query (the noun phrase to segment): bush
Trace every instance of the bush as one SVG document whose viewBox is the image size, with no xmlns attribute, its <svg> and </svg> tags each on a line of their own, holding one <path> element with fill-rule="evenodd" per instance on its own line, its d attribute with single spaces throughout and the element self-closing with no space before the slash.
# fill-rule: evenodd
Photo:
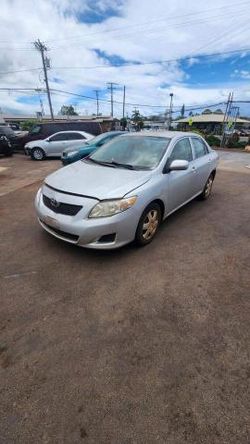
<svg viewBox="0 0 250 444">
<path fill-rule="evenodd" d="M 238 146 L 236 146 L 239 142 L 239 135 L 236 133 L 234 133 L 230 135 L 227 143 L 227 146 L 233 148 Z"/>
<path fill-rule="evenodd" d="M 210 146 L 214 146 L 219 147 L 220 145 L 220 139 L 217 137 L 213 135 L 209 135 L 205 137 L 205 138 L 207 142 Z"/>
<path fill-rule="evenodd" d="M 31 119 L 29 120 L 27 120 L 21 123 L 21 129 L 24 131 L 29 131 L 36 125 L 36 121 Z"/>
<path fill-rule="evenodd" d="M 199 135 L 200 135 L 200 136 L 205 138 L 205 136 L 204 132 L 196 128 L 191 128 L 187 131 L 192 131 L 190 132 L 195 133 Z"/>
<path fill-rule="evenodd" d="M 246 142 L 238 142 L 232 143 L 234 142 L 228 142 L 227 145 L 228 148 L 233 148 L 244 149 L 247 144 Z"/>
</svg>

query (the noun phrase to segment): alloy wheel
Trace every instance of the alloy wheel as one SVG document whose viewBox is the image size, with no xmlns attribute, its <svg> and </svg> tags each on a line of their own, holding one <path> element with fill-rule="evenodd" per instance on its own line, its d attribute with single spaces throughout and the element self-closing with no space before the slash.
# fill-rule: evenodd
<svg viewBox="0 0 250 444">
<path fill-rule="evenodd" d="M 207 182 L 205 187 L 204 194 L 205 198 L 208 198 L 211 193 L 213 183 L 213 179 L 212 176 L 210 176 Z"/>
<path fill-rule="evenodd" d="M 42 150 L 40 148 L 36 148 L 32 151 L 33 157 L 36 160 L 42 160 L 44 158 L 44 154 Z"/>
<path fill-rule="evenodd" d="M 142 237 L 146 240 L 148 241 L 149 240 L 153 237 L 157 229 L 159 222 L 159 218 L 158 211 L 154 209 L 151 209 L 146 215 L 144 221 L 143 220 L 142 233 Z"/>
</svg>

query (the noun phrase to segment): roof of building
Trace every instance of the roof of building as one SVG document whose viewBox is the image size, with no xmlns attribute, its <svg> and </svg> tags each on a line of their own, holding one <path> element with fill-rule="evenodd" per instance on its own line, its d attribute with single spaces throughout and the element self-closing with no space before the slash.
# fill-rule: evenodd
<svg viewBox="0 0 250 444">
<path fill-rule="evenodd" d="M 195 116 L 190 116 L 185 118 L 179 119 L 175 122 L 182 123 L 188 123 L 191 118 L 193 123 L 223 123 L 224 118 L 224 114 L 209 113 L 207 114 L 202 114 Z M 250 124 L 250 121 L 245 119 L 239 118 L 237 118 L 236 122 L 239 123 L 246 123 Z"/>
<path fill-rule="evenodd" d="M 54 116 L 54 121 L 72 121 L 70 120 L 77 121 L 97 121 L 95 122 L 111 121 L 116 120 L 116 119 L 110 116 L 94 116 L 88 115 L 84 116 L 80 115 L 71 116 L 61 115 L 58 115 Z M 8 120 L 37 120 L 37 116 L 33 115 L 23 115 L 1 114 L 1 119 Z M 51 121 L 51 116 L 47 115 L 46 115 L 42 117 L 41 121 Z"/>
</svg>

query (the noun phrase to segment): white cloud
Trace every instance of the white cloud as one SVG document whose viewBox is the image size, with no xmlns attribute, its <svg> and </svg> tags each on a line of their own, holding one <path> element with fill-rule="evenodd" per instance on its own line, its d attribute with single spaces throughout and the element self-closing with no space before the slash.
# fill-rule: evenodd
<svg viewBox="0 0 250 444">
<path fill-rule="evenodd" d="M 80 93 L 87 90 L 87 95 L 94 95 L 91 90 L 97 88 L 104 89 L 107 81 L 112 81 L 127 85 L 127 102 L 156 104 L 168 106 L 170 92 L 174 92 L 175 105 L 210 102 L 224 100 L 231 88 L 236 87 L 239 99 L 245 90 L 244 84 L 224 85 L 198 89 L 188 84 L 188 77 L 178 63 L 154 64 L 94 69 L 56 70 L 55 67 L 88 67 L 106 63 L 93 50 L 97 48 L 111 56 L 115 55 L 131 61 L 151 62 L 157 60 L 166 60 L 189 56 L 189 67 L 199 62 L 195 55 L 200 54 L 234 50 L 240 47 L 244 48 L 249 37 L 248 25 L 250 17 L 250 12 L 246 2 L 233 3 L 223 0 L 211 0 L 205 7 L 203 2 L 194 2 L 179 0 L 178 4 L 170 0 L 158 0 L 157 3 L 147 0 L 140 2 L 136 0 L 99 0 L 95 2 L 95 8 L 104 12 L 109 8 L 117 9 L 119 16 L 110 18 L 101 23 L 89 24 L 77 22 L 76 14 L 80 12 L 82 17 L 89 12 L 91 3 L 87 0 L 1 0 L 0 54 L 0 72 L 11 71 L 40 67 L 41 63 L 39 52 L 35 51 L 32 42 L 38 38 L 47 42 L 53 70 L 49 71 L 50 87 Z M 0 76 L 2 87 L 44 87 L 42 71 L 31 71 Z M 22 94 L 0 92 L 0 107 L 4 110 L 14 110 L 25 113 L 33 113 L 39 109 L 37 105 L 19 103 Z M 53 95 L 53 104 L 56 114 L 62 104 L 75 102 L 70 96 Z M 79 111 L 95 112 L 95 103 L 87 100 L 78 104 Z M 248 80 L 249 72 L 242 69 L 238 77 Z M 101 111 L 108 114 L 110 106 L 101 102 Z M 115 91 L 115 99 L 122 101 L 122 91 Z M 121 113 L 121 106 L 116 103 L 115 108 L 117 113 Z M 144 112 L 152 112 L 153 108 L 140 108 Z M 46 96 L 43 102 L 48 113 Z M 59 79 L 60 83 L 54 82 L 53 78 Z"/>
</svg>

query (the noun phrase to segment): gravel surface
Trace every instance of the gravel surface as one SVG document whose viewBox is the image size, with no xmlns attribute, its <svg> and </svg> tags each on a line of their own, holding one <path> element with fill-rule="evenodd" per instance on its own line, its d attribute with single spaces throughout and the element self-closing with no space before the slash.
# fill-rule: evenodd
<svg viewBox="0 0 250 444">
<path fill-rule="evenodd" d="M 194 201 L 170 217 L 162 226 L 154 242 L 141 250 L 131 245 L 117 251 L 104 252 L 81 249 L 52 238 L 39 227 L 34 213 L 33 202 L 39 182 L 18 188 L 0 197 L 1 232 L 0 285 L 1 297 L 0 324 L 0 444 L 73 444 L 77 443 L 100 444 L 149 444 L 153 443 L 182 444 L 250 444 L 249 414 L 250 408 L 249 380 L 250 376 L 249 337 L 250 295 L 249 216 L 250 200 L 249 175 L 218 170 L 212 197 L 208 202 Z M 36 182 L 42 174 L 41 170 L 32 180 Z M 40 168 L 48 168 L 45 163 L 38 164 Z"/>
</svg>

